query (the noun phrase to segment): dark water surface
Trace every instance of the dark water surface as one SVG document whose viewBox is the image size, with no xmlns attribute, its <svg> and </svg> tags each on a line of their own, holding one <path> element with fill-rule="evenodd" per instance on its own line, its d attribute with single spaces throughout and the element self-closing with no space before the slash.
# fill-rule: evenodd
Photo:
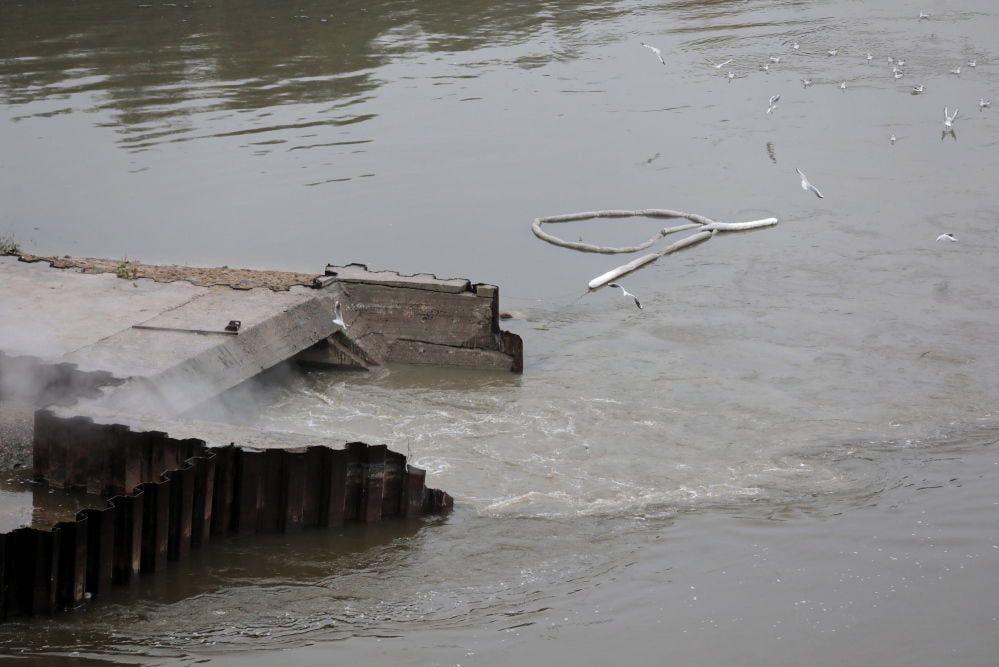
<svg viewBox="0 0 999 667">
<path fill-rule="evenodd" d="M 84 1 L 0 3 L 0 235 L 12 234 L 31 252 L 317 271 L 329 260 L 499 283 L 502 307 L 522 314 L 508 326 L 526 339 L 524 376 L 391 367 L 367 374 L 283 373 L 236 390 L 198 415 L 389 445 L 408 454 L 457 499 L 447 520 L 213 545 L 165 577 L 73 614 L 0 628 L 0 651 L 46 664 L 58 658 L 136 663 L 445 665 L 582 664 L 993 666 L 999 662 L 999 335 L 999 228 L 994 175 L 999 167 L 999 109 L 977 107 L 999 91 L 999 7 L 989 0 L 873 1 L 473 2 L 121 3 Z M 587 280 L 629 258 L 582 255 L 541 243 L 528 230 L 535 216 L 594 209 L 676 207 L 724 220 L 780 217 L 777 228 L 720 238 L 644 269 L 623 282 L 643 300 L 642 312 L 610 289 L 584 294 Z M 661 223 L 618 220 L 565 226 L 556 233 L 601 244 L 629 245 L 651 236 Z M 807 173 L 826 198 L 801 192 L 795 166 Z M 961 109 L 954 134 L 942 134 L 944 107 Z M 903 79 L 894 79 L 887 57 L 906 59 Z M 661 46 L 667 67 L 640 44 Z"/>
</svg>

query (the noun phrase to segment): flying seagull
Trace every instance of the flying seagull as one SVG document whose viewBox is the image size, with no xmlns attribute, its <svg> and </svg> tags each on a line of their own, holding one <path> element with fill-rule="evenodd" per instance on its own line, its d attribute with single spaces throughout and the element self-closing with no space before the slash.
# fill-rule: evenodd
<svg viewBox="0 0 999 667">
<path fill-rule="evenodd" d="M 953 124 L 957 117 L 958 117 L 959 109 L 955 109 L 955 111 L 953 115 L 950 114 L 948 109 L 949 108 L 945 107 L 945 118 L 944 123 L 946 130 L 944 131 L 953 131 Z"/>
<path fill-rule="evenodd" d="M 838 53 L 838 49 L 830 49 L 832 50 L 828 50 L 827 52 L 829 56 L 836 56 Z"/>
<path fill-rule="evenodd" d="M 847 89 L 847 85 L 846 81 L 842 81 L 839 87 L 840 89 L 845 91 Z"/>
<path fill-rule="evenodd" d="M 936 238 L 936 241 L 944 241 L 957 242 L 956 238 L 953 234 L 949 233 L 943 233 Z"/>
<path fill-rule="evenodd" d="M 916 95 L 921 93 L 925 91 L 925 87 L 922 83 L 917 86 L 912 87 L 912 94 Z"/>
<path fill-rule="evenodd" d="M 771 114 L 775 110 L 778 103 L 780 99 L 780 95 L 779 94 L 770 97 L 769 101 L 769 105 L 767 110 L 767 114 Z"/>
<path fill-rule="evenodd" d="M 807 78 L 802 78 L 801 81 L 803 88 L 807 88 L 812 85 L 812 80 Z"/>
<path fill-rule="evenodd" d="M 894 133 L 892 133 L 890 137 L 890 141 L 891 145 L 894 145 L 896 143 L 897 139 Z"/>
<path fill-rule="evenodd" d="M 781 57 L 777 56 L 770 56 L 769 59 L 770 62 L 775 64 L 779 64 L 781 61 Z"/>
<path fill-rule="evenodd" d="M 334 307 L 334 314 L 333 323 L 340 327 L 344 330 L 346 330 L 348 325 L 344 321 L 340 302 L 336 300 Z"/>
<path fill-rule="evenodd" d="M 986 108 L 991 106 L 991 100 L 986 100 L 984 98 L 980 99 L 979 105 L 980 111 L 985 109 Z"/>
<path fill-rule="evenodd" d="M 806 192 L 812 191 L 816 196 L 820 198 L 825 198 L 821 193 L 815 186 L 810 183 L 805 175 L 800 169 L 796 168 L 797 173 L 801 176 L 801 188 Z"/>
<path fill-rule="evenodd" d="M 866 59 L 867 61 L 871 61 L 873 58 L 873 56 L 869 51 L 866 55 Z"/>
<path fill-rule="evenodd" d="M 638 298 L 633 294 L 629 292 L 622 286 L 616 283 L 607 283 L 607 286 L 621 289 L 623 297 L 631 297 L 634 301 L 635 305 L 640 309 L 644 309 L 640 302 Z"/>
<path fill-rule="evenodd" d="M 924 12 L 920 11 L 919 14 L 918 18 L 921 19 L 929 19 L 930 15 Z"/>
<path fill-rule="evenodd" d="M 948 71 L 952 74 L 954 74 L 959 76 L 961 73 L 961 69 L 962 68 L 958 67 L 950 70 Z"/>
<path fill-rule="evenodd" d="M 667 65 L 661 55 L 661 49 L 643 42 L 642 41 L 641 45 L 646 48 L 652 51 L 663 65 Z"/>
<path fill-rule="evenodd" d="M 712 66 L 716 69 L 720 69 L 734 60 L 730 59 L 729 59 L 717 64 L 712 63 Z"/>
<path fill-rule="evenodd" d="M 973 68 L 977 67 L 977 60 L 971 60 L 967 62 L 967 64 L 968 66 Z"/>
<path fill-rule="evenodd" d="M 792 49 L 793 49 L 796 51 L 800 49 L 800 45 L 796 40 L 792 45 Z"/>
</svg>

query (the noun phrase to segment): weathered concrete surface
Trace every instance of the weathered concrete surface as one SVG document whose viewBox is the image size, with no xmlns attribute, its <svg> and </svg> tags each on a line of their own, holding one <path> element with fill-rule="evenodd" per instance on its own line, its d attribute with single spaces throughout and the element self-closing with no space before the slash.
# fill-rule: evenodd
<svg viewBox="0 0 999 667">
<path fill-rule="evenodd" d="M 127 281 L 109 274 L 85 275 L 72 271 L 54 269 L 45 264 L 20 262 L 14 257 L 0 257 L 0 349 L 11 356 L 34 356 L 47 363 L 58 363 L 75 351 L 80 351 L 104 339 L 158 314 L 177 307 L 209 291 L 208 287 L 196 287 L 186 283 L 157 283 L 147 280 Z M 111 370 L 95 367 L 90 370 Z"/>
<path fill-rule="evenodd" d="M 338 292 L 348 330 L 343 334 L 367 356 L 382 363 L 391 362 L 483 368 L 523 371 L 522 343 L 519 337 L 500 330 L 498 315 L 498 288 L 492 285 L 474 284 L 462 279 L 440 279 L 428 274 L 408 276 L 386 271 L 374 272 L 359 264 L 328 266 L 325 273 L 334 280 L 329 288 Z"/>
<path fill-rule="evenodd" d="M 331 323 L 334 295 L 324 290 L 297 288 L 282 293 L 260 288 L 241 292 L 227 287 L 197 287 L 184 283 L 161 284 L 143 280 L 129 281 L 106 275 L 89 275 L 3 259 L 0 263 L 0 350 L 10 357 L 29 356 L 49 365 L 70 364 L 81 372 L 101 371 L 128 383 L 96 400 L 123 411 L 183 412 L 281 362 L 332 334 L 337 328 Z M 243 323 L 237 335 L 225 335 L 224 330 L 230 319 Z M 197 333 L 190 330 L 219 332 L 215 334 Z"/>
</svg>

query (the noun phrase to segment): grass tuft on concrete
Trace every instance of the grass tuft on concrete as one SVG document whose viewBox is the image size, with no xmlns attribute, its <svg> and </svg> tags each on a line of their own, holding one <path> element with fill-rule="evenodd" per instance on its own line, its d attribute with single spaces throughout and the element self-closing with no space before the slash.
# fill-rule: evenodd
<svg viewBox="0 0 999 667">
<path fill-rule="evenodd" d="M 138 270 L 136 266 L 126 258 L 123 258 L 118 264 L 115 270 L 115 274 L 121 279 L 134 280 L 138 277 Z"/>
</svg>

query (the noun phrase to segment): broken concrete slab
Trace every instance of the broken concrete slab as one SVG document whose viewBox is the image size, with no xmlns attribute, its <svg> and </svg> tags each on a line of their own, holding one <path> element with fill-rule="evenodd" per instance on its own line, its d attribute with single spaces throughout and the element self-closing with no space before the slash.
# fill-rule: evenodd
<svg viewBox="0 0 999 667">
<path fill-rule="evenodd" d="M 455 293 L 462 293 L 470 290 L 470 281 L 463 279 L 440 279 L 431 274 L 420 274 L 406 275 L 391 271 L 369 271 L 366 265 L 357 263 L 352 263 L 344 266 L 326 265 L 326 276 L 335 277 L 337 282 L 346 283 L 357 282 L 390 287 L 399 287 L 432 291 Z"/>
<path fill-rule="evenodd" d="M 370 271 L 359 263 L 345 266 L 327 266 L 327 275 L 337 278 L 328 288 L 338 293 L 348 327 L 344 334 L 369 357 L 380 363 L 390 362 L 498 369 L 522 372 L 522 342 L 518 336 L 500 330 L 498 314 L 498 287 L 457 279 L 442 280 L 428 274 L 407 276 L 388 271 Z"/>
</svg>

